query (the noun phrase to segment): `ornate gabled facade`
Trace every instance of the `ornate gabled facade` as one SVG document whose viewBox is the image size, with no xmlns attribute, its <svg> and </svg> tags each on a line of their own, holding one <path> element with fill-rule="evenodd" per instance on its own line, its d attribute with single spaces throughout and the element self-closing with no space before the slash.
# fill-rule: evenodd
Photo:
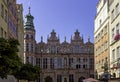
<svg viewBox="0 0 120 82">
<path fill-rule="evenodd" d="M 38 43 L 36 43 L 35 38 L 35 31 L 33 23 L 33 15 L 32 17 L 29 11 L 29 13 L 26 17 L 27 20 L 25 24 L 25 37 L 24 41 L 25 45 L 25 54 L 26 62 L 38 65 L 41 69 L 40 78 L 36 81 L 39 82 L 47 82 L 47 80 L 50 80 L 50 82 L 81 82 L 81 81 L 83 78 L 94 77 L 94 47 L 93 43 L 90 42 L 90 37 L 88 38 L 88 42 L 84 43 L 84 41 L 83 36 L 80 36 L 80 34 L 78 30 L 76 30 L 73 37 L 71 35 L 71 40 L 69 44 L 66 40 L 66 36 L 63 42 L 60 42 L 59 34 L 57 37 L 55 30 L 52 30 L 51 34 L 47 37 L 47 41 L 46 44 L 43 40 L 43 38 L 41 35 L 41 41 Z"/>
<path fill-rule="evenodd" d="M 43 42 L 43 37 L 41 37 L 41 42 L 40 42 L 37 44 L 36 45 L 35 58 L 36 56 L 36 65 L 41 66 L 39 67 L 43 70 L 42 71 L 40 79 L 42 82 L 46 82 L 45 79 L 50 78 L 51 80 L 51 82 L 81 82 L 79 81 L 83 78 L 82 77 L 88 78 L 86 77 L 93 77 L 94 75 L 94 53 L 93 43 L 90 42 L 90 38 L 88 38 L 88 42 L 84 44 L 83 37 L 80 36 L 78 30 L 74 33 L 74 37 L 71 37 L 71 41 L 69 44 L 66 40 L 66 38 L 65 36 L 64 42 L 60 43 L 59 35 L 57 38 L 56 33 L 54 30 L 51 33 L 50 37 L 48 37 L 47 42 L 48 43 Z"/>
</svg>

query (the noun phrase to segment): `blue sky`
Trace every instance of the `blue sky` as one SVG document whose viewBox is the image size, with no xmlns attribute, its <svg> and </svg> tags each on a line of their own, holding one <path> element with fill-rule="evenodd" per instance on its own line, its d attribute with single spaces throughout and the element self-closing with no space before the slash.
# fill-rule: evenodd
<svg viewBox="0 0 120 82">
<path fill-rule="evenodd" d="M 21 3 L 23 4 L 24 12 L 23 10 L 24 16 L 28 13 L 28 9 L 29 1 L 30 1 L 31 11 L 31 13 L 34 17 L 34 23 L 36 31 L 36 41 L 39 42 L 41 38 L 39 37 L 43 36 L 44 43 L 45 41 L 46 43 L 47 39 L 48 34 L 50 37 L 50 33 L 52 30 L 53 28 L 56 32 L 58 37 L 59 34 L 60 40 L 62 43 L 64 40 L 65 35 L 68 43 L 69 42 L 70 42 L 71 35 L 73 36 L 76 29 L 78 29 L 80 33 L 81 37 L 83 33 L 84 41 L 85 43 L 90 35 L 91 39 L 91 41 L 94 42 L 94 20 L 96 13 L 96 6 L 99 0 L 22 0 L 17 0 L 17 3 Z"/>
</svg>

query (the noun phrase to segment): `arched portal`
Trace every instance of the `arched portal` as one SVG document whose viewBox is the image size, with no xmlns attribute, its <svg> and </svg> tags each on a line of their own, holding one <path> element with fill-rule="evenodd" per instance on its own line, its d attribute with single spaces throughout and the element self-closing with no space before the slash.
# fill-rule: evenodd
<svg viewBox="0 0 120 82">
<path fill-rule="evenodd" d="M 78 82 L 84 82 L 82 81 L 86 78 L 82 76 L 78 79 Z"/>
<path fill-rule="evenodd" d="M 45 79 L 45 82 L 53 82 L 53 79 L 49 76 L 48 75 Z"/>
</svg>

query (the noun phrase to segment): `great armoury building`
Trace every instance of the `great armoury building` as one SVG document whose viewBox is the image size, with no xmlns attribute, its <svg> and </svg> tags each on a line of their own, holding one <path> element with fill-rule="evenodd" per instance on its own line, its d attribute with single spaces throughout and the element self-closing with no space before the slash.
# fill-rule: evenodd
<svg viewBox="0 0 120 82">
<path fill-rule="evenodd" d="M 81 82 L 81 81 L 83 78 L 94 77 L 94 47 L 93 43 L 90 42 L 90 36 L 85 44 L 84 41 L 83 36 L 80 36 L 80 33 L 77 29 L 74 33 L 74 36 L 71 36 L 71 40 L 69 44 L 67 41 L 65 36 L 64 42 L 60 42 L 60 40 L 59 36 L 56 36 L 56 33 L 54 29 L 47 38 L 47 43 L 43 42 L 43 37 L 41 37 L 41 41 L 38 43 L 36 43 L 35 36 L 36 31 L 35 30 L 33 21 L 34 17 L 32 16 L 30 12 L 30 8 L 29 7 L 29 12 L 26 16 L 26 20 L 24 28 L 24 44 L 25 52 L 24 50 L 25 61 L 26 63 L 30 63 L 34 65 L 38 65 L 41 69 L 40 78 L 36 81 L 39 82 L 48 82 L 49 79 L 49 82 Z"/>
</svg>

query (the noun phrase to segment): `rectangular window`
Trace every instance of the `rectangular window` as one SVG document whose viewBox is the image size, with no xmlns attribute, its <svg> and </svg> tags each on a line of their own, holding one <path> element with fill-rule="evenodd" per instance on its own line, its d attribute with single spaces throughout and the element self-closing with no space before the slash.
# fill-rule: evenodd
<svg viewBox="0 0 120 82">
<path fill-rule="evenodd" d="M 6 23 L 8 19 L 7 14 L 8 14 L 6 9 L 5 11 L 5 21 Z"/>
<path fill-rule="evenodd" d="M 120 46 L 118 47 L 117 48 L 117 58 L 120 58 L 119 54 L 120 56 Z"/>
<path fill-rule="evenodd" d="M 29 44 L 27 42 L 26 47 L 26 51 L 29 51 Z"/>
<path fill-rule="evenodd" d="M 33 44 L 31 42 L 31 52 L 33 52 Z"/>
<path fill-rule="evenodd" d="M 3 19 L 4 15 L 4 7 L 2 3 L 1 5 L 1 16 Z"/>
<path fill-rule="evenodd" d="M 99 26 L 101 26 L 102 22 L 100 18 L 99 22 Z"/>
<path fill-rule="evenodd" d="M 50 58 L 50 68 L 53 69 L 54 69 L 54 58 Z"/>
<path fill-rule="evenodd" d="M 114 27 L 112 30 L 112 42 L 114 39 L 114 35 L 115 37 L 114 31 Z"/>
<path fill-rule="evenodd" d="M 89 66 L 90 69 L 93 69 L 94 67 L 94 61 L 91 57 L 90 59 Z"/>
<path fill-rule="evenodd" d="M 119 22 L 116 26 L 116 34 L 119 34 Z"/>
<path fill-rule="evenodd" d="M 116 49 L 112 50 L 112 59 L 111 57 L 113 63 L 115 59 L 115 50 Z"/>
<path fill-rule="evenodd" d="M 62 68 L 62 58 L 57 58 L 57 68 Z"/>
<path fill-rule="evenodd" d="M 26 63 L 29 63 L 29 56 L 27 56 L 26 59 Z"/>
<path fill-rule="evenodd" d="M 41 68 L 42 68 L 41 63 L 41 59 L 40 58 L 36 58 L 36 65 L 40 67 Z"/>
<path fill-rule="evenodd" d="M 105 35 L 108 31 L 107 28 L 107 24 L 104 28 L 105 33 L 104 31 Z"/>
<path fill-rule="evenodd" d="M 72 66 L 73 62 L 73 58 L 69 58 L 69 67 L 72 67 L 73 65 Z"/>
<path fill-rule="evenodd" d="M 114 18 L 114 8 L 111 13 L 111 20 L 115 19 Z"/>
<path fill-rule="evenodd" d="M 47 58 L 43 58 L 43 69 L 47 69 Z"/>
<path fill-rule="evenodd" d="M 116 17 L 119 13 L 119 8 L 120 10 L 119 6 L 119 2 L 116 6 L 116 10 L 115 8 L 116 12 Z"/>
</svg>

